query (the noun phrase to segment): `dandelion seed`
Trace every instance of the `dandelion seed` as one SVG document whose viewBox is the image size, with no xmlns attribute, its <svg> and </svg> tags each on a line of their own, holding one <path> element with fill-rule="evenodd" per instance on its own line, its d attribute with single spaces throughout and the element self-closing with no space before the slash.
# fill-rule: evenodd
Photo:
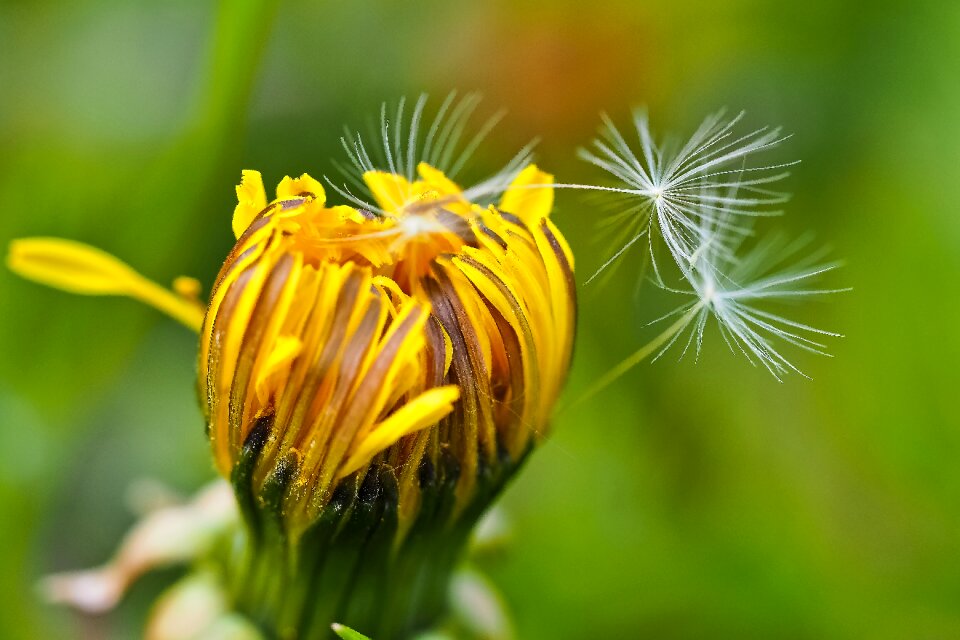
<svg viewBox="0 0 960 640">
<path fill-rule="evenodd" d="M 727 222 L 735 227 L 742 225 L 741 219 L 780 214 L 773 207 L 787 201 L 787 196 L 766 188 L 789 174 L 780 170 L 796 163 L 777 164 L 748 167 L 744 164 L 754 155 L 777 145 L 785 139 L 778 128 L 763 127 L 739 136 L 733 132 L 743 116 L 743 112 L 731 119 L 725 119 L 722 110 L 707 118 L 681 147 L 669 143 L 659 144 L 655 141 L 645 112 L 636 111 L 633 119 L 640 150 L 638 154 L 610 118 L 604 115 L 600 136 L 592 142 L 592 149 L 580 149 L 580 157 L 602 169 L 616 179 L 617 185 L 606 189 L 640 200 L 618 216 L 618 247 L 591 279 L 610 266 L 641 238 L 646 237 L 652 264 L 658 280 L 663 281 L 655 259 L 654 242 L 659 237 L 678 266 L 689 264 L 706 239 L 701 235 L 702 223 L 715 219 L 720 213 L 733 214 L 734 219 Z"/>
<path fill-rule="evenodd" d="M 710 214 L 697 216 L 695 237 L 701 242 L 684 261 L 677 260 L 682 285 L 673 288 L 658 280 L 659 288 L 690 298 L 689 302 L 654 320 L 650 324 L 676 318 L 663 332 L 615 366 L 586 390 L 573 404 L 583 403 L 648 357 L 655 362 L 686 336 L 680 358 L 690 353 L 699 358 L 708 321 L 714 317 L 722 338 L 732 352 L 741 354 L 753 365 L 761 364 L 780 382 L 790 371 L 808 377 L 782 353 L 784 344 L 829 357 L 823 339 L 842 335 L 793 320 L 763 308 L 769 303 L 786 302 L 850 290 L 815 286 L 816 281 L 841 265 L 836 261 L 823 261 L 825 250 L 802 254 L 810 243 L 809 235 L 790 241 L 782 234 L 773 234 L 746 251 L 741 251 L 745 242 L 752 234 L 753 218 L 740 219 L 738 190 L 742 188 L 742 182 L 732 177 L 728 183 L 703 185 L 698 194 L 703 201 L 719 203 Z"/>
<path fill-rule="evenodd" d="M 817 288 L 812 284 L 821 276 L 839 267 L 839 262 L 812 263 L 809 256 L 788 264 L 802 246 L 797 243 L 789 244 L 780 236 L 773 236 L 755 247 L 741 259 L 731 258 L 723 248 L 701 251 L 695 266 L 683 270 L 690 289 L 662 288 L 693 299 L 649 324 L 653 324 L 672 318 L 677 318 L 666 330 L 611 369 L 586 390 L 573 404 L 581 404 L 612 383 L 646 358 L 657 361 L 686 335 L 686 339 L 680 358 L 692 351 L 698 359 L 710 317 L 715 319 L 721 336 L 732 352 L 742 354 L 751 364 L 764 366 L 779 382 L 790 371 L 810 378 L 784 355 L 778 341 L 812 353 L 829 356 L 822 338 L 843 337 L 838 333 L 795 321 L 759 307 L 758 303 L 785 301 L 846 291 L 850 289 Z M 720 241 L 711 244 L 720 248 Z"/>
<path fill-rule="evenodd" d="M 839 267 L 839 262 L 820 262 L 821 253 L 802 255 L 801 251 L 809 244 L 809 237 L 790 242 L 782 234 L 775 234 L 759 242 L 741 257 L 737 257 L 728 235 L 722 233 L 722 217 L 712 224 L 713 230 L 707 230 L 704 250 L 698 251 L 693 265 L 683 270 L 685 279 L 689 282 L 699 310 L 691 321 L 692 327 L 685 351 L 693 344 L 695 353 L 699 356 L 708 316 L 715 318 L 722 337 L 732 351 L 741 353 L 753 364 L 760 364 L 779 380 L 791 371 L 808 377 L 783 354 L 778 343 L 785 343 L 816 354 L 830 356 L 821 340 L 825 337 L 840 337 L 840 334 L 811 326 L 761 308 L 760 304 L 786 301 L 829 294 L 848 290 L 817 287 L 815 283 L 823 275 Z"/>
</svg>

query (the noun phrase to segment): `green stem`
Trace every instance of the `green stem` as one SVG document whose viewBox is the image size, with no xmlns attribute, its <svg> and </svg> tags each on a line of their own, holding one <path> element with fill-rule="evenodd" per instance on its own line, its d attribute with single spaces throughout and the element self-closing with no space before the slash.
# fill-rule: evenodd
<svg viewBox="0 0 960 640">
<path fill-rule="evenodd" d="M 703 302 L 699 302 L 686 312 L 675 322 L 664 331 L 602 376 L 577 399 L 568 408 L 581 404 L 595 395 L 664 345 L 687 326 L 703 308 Z"/>
<path fill-rule="evenodd" d="M 279 2 L 275 0 L 247 0 L 240 2 L 221 0 L 218 5 L 213 43 L 209 55 L 205 90 L 199 103 L 195 121 L 201 130 L 208 132 L 220 139 L 226 139 L 234 133 L 245 117 L 247 104 L 258 66 L 270 34 Z"/>
<path fill-rule="evenodd" d="M 267 45 L 279 4 L 278 0 L 221 1 L 218 6 L 195 96 L 183 129 L 170 146 L 157 154 L 154 162 L 144 170 L 142 179 L 127 197 L 131 213 L 151 219 L 150 232 L 153 246 L 178 246 L 175 252 L 147 251 L 139 254 L 137 267 L 144 273 L 167 273 L 174 267 L 188 273 L 205 268 L 203 239 L 211 237 L 207 232 L 224 223 L 215 216 L 198 215 L 205 203 L 220 202 L 226 179 L 230 185 L 239 175 L 238 159 L 251 95 L 262 55 Z M 115 242 L 119 246 L 142 246 L 143 227 L 139 224 L 117 225 Z"/>
<path fill-rule="evenodd" d="M 448 586 L 474 524 L 526 458 L 527 451 L 514 460 L 501 445 L 496 459 L 482 462 L 478 467 L 475 492 L 461 511 L 456 509 L 456 492 L 461 466 L 451 454 L 442 455 L 435 466 L 429 459 L 422 464 L 418 478 L 422 497 L 418 513 L 404 539 L 398 540 L 400 495 L 395 469 L 381 463 L 342 481 L 318 518 L 301 536 L 287 536 L 284 524 L 281 498 L 295 473 L 293 465 L 279 465 L 255 497 L 251 491 L 252 472 L 270 427 L 266 420 L 247 437 L 232 477 L 248 529 L 239 544 L 248 548 L 235 557 L 240 566 L 227 568 L 242 580 L 233 591 L 233 607 L 251 619 L 268 639 L 324 640 L 332 637 L 331 622 L 341 622 L 381 640 L 404 639 L 435 624 L 446 610 Z"/>
</svg>

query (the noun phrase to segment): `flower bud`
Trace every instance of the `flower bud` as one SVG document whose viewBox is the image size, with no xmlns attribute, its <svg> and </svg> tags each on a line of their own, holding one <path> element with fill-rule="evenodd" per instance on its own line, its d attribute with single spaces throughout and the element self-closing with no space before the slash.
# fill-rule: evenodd
<svg viewBox="0 0 960 640">
<path fill-rule="evenodd" d="M 279 544 L 303 559 L 305 545 L 331 547 L 333 537 L 362 549 L 365 560 L 347 571 L 362 590 L 362 564 L 381 582 L 386 566 L 372 567 L 373 539 L 389 554 L 418 556 L 412 549 L 445 530 L 442 577 L 454 562 L 469 528 L 533 445 L 545 437 L 552 408 L 568 369 L 575 321 L 575 296 L 570 249 L 549 219 L 552 177 L 529 165 L 504 194 L 499 208 L 474 205 L 438 170 L 421 163 L 418 180 L 372 170 L 362 176 L 378 205 L 378 212 L 344 206 L 326 207 L 323 186 L 308 176 L 281 181 L 274 202 L 267 204 L 259 174 L 245 171 L 233 224 L 239 239 L 218 276 L 201 334 L 200 389 L 216 464 L 222 474 L 231 478 L 255 544 Z M 295 567 L 285 580 L 297 585 L 317 568 Z M 287 622 L 302 633 L 304 615 L 299 611 Z M 369 611 L 356 614 L 359 629 L 371 617 Z M 333 610 L 341 622 L 351 623 L 350 612 Z"/>
</svg>

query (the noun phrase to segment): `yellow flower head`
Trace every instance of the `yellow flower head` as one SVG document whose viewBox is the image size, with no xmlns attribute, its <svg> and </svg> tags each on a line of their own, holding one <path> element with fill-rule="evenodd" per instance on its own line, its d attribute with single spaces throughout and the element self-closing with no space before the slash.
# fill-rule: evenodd
<svg viewBox="0 0 960 640">
<path fill-rule="evenodd" d="M 469 96 L 455 105 L 453 93 L 443 103 L 421 142 L 418 129 L 426 98 L 418 99 L 407 129 L 401 136 L 404 102 L 400 102 L 392 131 L 382 110 L 380 157 L 374 162 L 358 136 L 344 140 L 354 171 L 343 186 L 330 185 L 349 205 L 329 206 L 323 184 L 308 175 L 282 179 L 270 201 L 258 171 L 243 171 L 232 222 L 236 244 L 227 257 L 204 307 L 197 281 L 179 277 L 168 290 L 94 247 L 63 240 L 36 237 L 13 242 L 8 265 L 24 277 L 81 294 L 130 296 L 158 308 L 200 332 L 199 381 L 201 402 L 217 470 L 230 481 L 245 525 L 231 537 L 231 550 L 218 559 L 233 586 L 231 607 L 284 637 L 327 638 L 331 620 L 343 620 L 382 638 L 405 637 L 432 624 L 444 610 L 447 585 L 473 524 L 535 444 L 547 434 L 552 409 L 569 367 L 576 312 L 572 254 L 549 217 L 553 202 L 553 177 L 531 164 L 527 148 L 489 179 L 461 189 L 455 176 L 490 126 L 468 141 L 461 137 L 477 98 Z"/>
<path fill-rule="evenodd" d="M 456 463 L 456 498 L 461 510 L 474 496 L 479 474 L 505 456 L 516 462 L 546 432 L 550 412 L 568 368 L 575 317 L 575 298 L 570 249 L 548 217 L 552 203 L 551 176 L 530 165 L 517 174 L 498 206 L 481 207 L 466 200 L 461 189 L 437 169 L 420 162 L 417 180 L 379 170 L 362 175 L 377 211 L 344 206 L 326 207 L 324 188 L 307 175 L 281 181 L 275 199 L 267 205 L 259 173 L 244 171 L 233 227 L 239 239 L 217 278 L 201 333 L 200 372 L 201 395 L 217 466 L 224 475 L 236 477 L 240 466 L 249 465 L 250 491 L 259 498 L 272 491 L 291 533 L 298 534 L 316 520 L 343 479 L 354 474 L 361 480 L 374 462 L 394 468 L 398 482 L 400 519 L 407 524 L 417 515 L 423 477 L 433 477 L 451 455 Z"/>
</svg>

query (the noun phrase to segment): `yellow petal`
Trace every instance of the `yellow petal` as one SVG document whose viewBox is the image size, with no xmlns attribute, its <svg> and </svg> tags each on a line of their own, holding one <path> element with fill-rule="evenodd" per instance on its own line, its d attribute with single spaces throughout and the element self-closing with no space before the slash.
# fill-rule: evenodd
<svg viewBox="0 0 960 640">
<path fill-rule="evenodd" d="M 330 211 L 334 213 L 337 216 L 341 222 L 354 222 L 360 224 L 368 221 L 356 208 L 345 205 L 337 205 L 330 208 Z"/>
<path fill-rule="evenodd" d="M 452 341 L 448 332 L 441 324 L 440 327 L 444 343 L 444 367 L 443 372 L 445 376 L 449 371 L 452 363 L 453 351 L 453 346 Z"/>
<path fill-rule="evenodd" d="M 379 275 L 372 278 L 372 283 L 384 291 L 389 291 L 391 302 L 390 308 L 393 313 L 394 318 L 398 309 L 410 299 L 410 296 L 402 290 L 400 286 L 390 277 Z"/>
<path fill-rule="evenodd" d="M 27 238 L 12 241 L 7 259 L 8 267 L 22 277 L 48 286 L 83 295 L 123 295 L 137 299 L 166 313 L 194 330 L 199 330 L 205 312 L 200 304 L 182 297 L 145 278 L 119 259 L 101 250 L 79 242 L 54 238 Z"/>
<path fill-rule="evenodd" d="M 554 196 L 554 190 L 551 185 L 554 181 L 554 176 L 539 170 L 536 166 L 531 164 L 520 172 L 503 195 L 499 208 L 504 211 L 516 215 L 528 225 L 537 225 L 540 219 L 548 217 L 553 206 Z"/>
<path fill-rule="evenodd" d="M 428 189 L 436 191 L 441 195 L 459 195 L 463 192 L 460 187 L 446 176 L 442 171 L 424 162 L 420 162 L 417 167 L 418 173 Z"/>
<path fill-rule="evenodd" d="M 11 241 L 8 259 L 8 267 L 22 277 L 73 293 L 91 295 L 123 295 L 129 292 L 131 282 L 137 279 L 137 275 L 130 267 L 113 256 L 91 246 L 72 241 L 54 238 L 28 238 Z"/>
<path fill-rule="evenodd" d="M 284 177 L 277 187 L 277 199 L 282 200 L 300 197 L 306 194 L 310 194 L 314 196 L 314 200 L 322 206 L 325 202 L 325 191 L 321 183 L 305 173 L 295 179 L 288 176 Z"/>
<path fill-rule="evenodd" d="M 377 203 L 381 208 L 388 212 L 394 212 L 413 201 L 419 194 L 413 185 L 402 176 L 379 171 L 369 171 L 363 174 L 363 179 Z"/>
<path fill-rule="evenodd" d="M 546 225 L 563 252 L 566 259 L 572 270 L 575 265 L 574 253 L 566 239 L 556 226 L 550 220 L 546 220 Z"/>
<path fill-rule="evenodd" d="M 460 394 L 459 386 L 449 385 L 428 390 L 401 407 L 373 429 L 361 442 L 339 471 L 338 477 L 344 477 L 357 470 L 378 453 L 396 442 L 404 436 L 433 425 L 452 411 L 454 402 L 458 401 Z"/>
<path fill-rule="evenodd" d="M 240 237 L 254 219 L 267 205 L 265 190 L 260 172 L 253 170 L 243 170 L 241 182 L 236 188 L 238 202 L 233 215 L 232 227 L 236 238 Z"/>
<path fill-rule="evenodd" d="M 261 401 L 266 403 L 268 390 L 267 383 L 271 376 L 293 361 L 299 354 L 302 349 L 303 343 L 299 338 L 292 336 L 279 336 L 264 365 L 257 373 L 257 377 L 255 385 L 256 392 Z"/>
</svg>

